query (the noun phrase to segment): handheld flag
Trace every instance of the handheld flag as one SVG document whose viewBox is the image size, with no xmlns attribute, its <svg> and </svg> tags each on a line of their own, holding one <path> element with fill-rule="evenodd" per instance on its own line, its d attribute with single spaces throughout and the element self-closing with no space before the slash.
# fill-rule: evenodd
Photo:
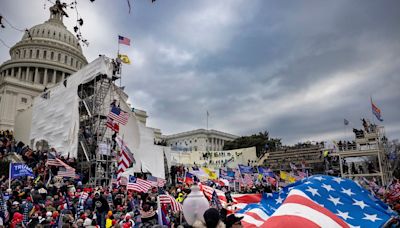
<svg viewBox="0 0 400 228">
<path fill-rule="evenodd" d="M 29 176 L 34 177 L 34 175 L 32 169 L 25 164 L 21 163 L 11 163 L 10 168 L 10 178 L 12 179 L 18 177 L 22 177 Z"/>
<path fill-rule="evenodd" d="M 131 64 L 131 62 L 128 56 L 123 54 L 119 54 L 118 57 L 121 61 L 123 63 L 127 64 Z"/>
<path fill-rule="evenodd" d="M 185 179 L 185 183 L 190 184 L 192 184 L 194 180 L 194 175 L 190 173 L 186 173 Z"/>
<path fill-rule="evenodd" d="M 371 97 L 372 114 L 373 113 L 375 115 L 378 120 L 382 122 L 383 120 L 382 116 L 381 115 L 381 111 L 373 102 Z"/>
<path fill-rule="evenodd" d="M 344 119 L 344 125 L 349 125 L 349 121 L 346 119 Z"/>
<path fill-rule="evenodd" d="M 253 167 L 239 164 L 238 167 L 241 174 L 246 174 L 244 173 L 251 174 L 253 173 Z"/>
</svg>

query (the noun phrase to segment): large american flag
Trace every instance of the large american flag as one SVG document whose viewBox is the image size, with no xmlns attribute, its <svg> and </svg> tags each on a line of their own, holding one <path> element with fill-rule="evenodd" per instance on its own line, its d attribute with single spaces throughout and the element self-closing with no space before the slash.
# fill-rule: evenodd
<svg viewBox="0 0 400 228">
<path fill-rule="evenodd" d="M 259 203 L 248 205 L 243 209 L 235 213 L 240 216 L 244 216 L 242 223 L 246 227 L 305 227 L 382 227 L 388 220 L 397 215 L 388 206 L 352 180 L 329 176 L 317 175 L 299 181 L 284 188 L 278 192 L 265 194 Z"/>
<path fill-rule="evenodd" d="M 122 111 L 119 107 L 113 106 L 112 107 L 109 114 L 108 113 L 108 117 L 114 120 L 114 121 L 123 125 L 126 125 L 128 121 L 129 117 L 130 114 L 128 112 Z"/>
<path fill-rule="evenodd" d="M 129 178 L 127 185 L 127 189 L 139 192 L 146 192 L 150 189 L 152 188 L 151 182 L 149 182 L 149 181 L 134 177 L 135 176 L 130 175 Z"/>
<path fill-rule="evenodd" d="M 183 208 L 181 203 L 177 202 L 175 198 L 168 194 L 164 192 L 164 193 L 159 195 L 159 198 L 160 204 L 170 204 L 173 212 L 178 212 L 183 211 Z"/>
<path fill-rule="evenodd" d="M 121 181 L 122 173 L 126 171 L 125 170 L 131 166 L 131 164 L 135 162 L 134 156 L 133 155 L 125 143 L 122 138 L 118 137 L 117 136 L 116 140 L 121 150 L 119 154 L 118 161 L 117 178 L 117 182 L 119 185 Z"/>
<path fill-rule="evenodd" d="M 48 153 L 47 156 L 47 160 L 46 164 L 49 166 L 54 166 L 59 167 L 59 172 L 58 170 L 57 176 L 64 177 L 76 178 L 76 174 L 75 169 L 70 166 L 58 158 L 53 154 L 52 153 Z"/>
</svg>

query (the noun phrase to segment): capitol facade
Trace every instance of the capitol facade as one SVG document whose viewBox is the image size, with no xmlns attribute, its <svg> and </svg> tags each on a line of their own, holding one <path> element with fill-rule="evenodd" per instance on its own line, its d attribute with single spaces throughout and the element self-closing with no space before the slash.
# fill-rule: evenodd
<svg viewBox="0 0 400 228">
<path fill-rule="evenodd" d="M 31 106 L 34 98 L 40 94 L 45 90 L 52 87 L 61 82 L 80 69 L 88 63 L 82 52 L 82 49 L 77 38 L 69 31 L 63 23 L 63 17 L 62 12 L 55 10 L 53 5 L 50 9 L 50 18 L 45 23 L 37 25 L 26 31 L 21 40 L 12 47 L 9 51 L 11 59 L 3 63 L 0 67 L 0 130 L 14 130 L 15 118 L 19 111 L 23 110 Z"/>
</svg>

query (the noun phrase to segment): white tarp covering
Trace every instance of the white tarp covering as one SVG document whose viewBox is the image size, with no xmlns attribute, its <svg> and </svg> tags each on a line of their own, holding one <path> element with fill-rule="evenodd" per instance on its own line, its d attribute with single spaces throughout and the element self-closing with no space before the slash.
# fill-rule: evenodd
<svg viewBox="0 0 400 228">
<path fill-rule="evenodd" d="M 168 165 L 170 162 L 170 151 L 169 147 L 154 145 L 154 129 L 146 127 L 143 123 L 138 122 L 140 134 L 140 139 L 139 148 L 134 148 L 131 150 L 134 154 L 137 163 L 133 165 L 133 169 L 129 169 L 123 174 L 126 175 L 133 174 L 133 172 L 150 172 L 154 176 L 162 178 L 165 178 L 164 161 L 164 153 L 166 157 Z M 127 142 L 129 143 L 126 137 Z"/>
<path fill-rule="evenodd" d="M 34 140 L 34 143 L 42 139 L 47 141 L 51 147 L 53 147 L 63 155 L 70 154 L 70 157 L 77 157 L 78 136 L 79 126 L 79 98 L 77 93 L 79 85 L 90 81 L 100 74 L 105 74 L 111 77 L 112 73 L 112 67 L 110 59 L 109 59 L 104 56 L 101 56 L 77 72 L 72 75 L 67 79 L 66 86 L 63 83 L 49 90 L 49 96 L 46 100 L 40 96 L 36 97 L 33 102 L 32 125 L 29 139 Z"/>
</svg>

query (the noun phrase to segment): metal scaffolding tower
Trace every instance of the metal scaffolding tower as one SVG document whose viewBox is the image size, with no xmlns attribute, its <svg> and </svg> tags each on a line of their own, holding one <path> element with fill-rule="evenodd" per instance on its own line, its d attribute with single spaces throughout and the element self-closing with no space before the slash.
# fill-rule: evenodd
<svg viewBox="0 0 400 228">
<path fill-rule="evenodd" d="M 371 130 L 362 132 L 361 134 L 356 134 L 355 142 L 356 144 L 354 147 L 346 148 L 344 150 L 337 153 L 337 156 L 339 156 L 340 168 L 340 172 L 342 177 L 351 178 L 371 178 L 375 177 L 379 179 L 382 185 L 386 185 L 391 180 L 392 176 L 392 172 L 391 172 L 386 151 L 385 152 L 387 140 L 384 133 L 384 127 L 380 126 L 372 125 L 375 126 Z M 349 159 L 358 159 L 365 163 L 365 161 L 376 163 L 376 167 L 374 172 L 362 172 L 356 173 L 352 172 L 350 166 L 347 165 L 345 161 L 345 160 Z M 364 160 L 368 158 L 375 158 L 372 160 Z"/>
<path fill-rule="evenodd" d="M 80 98 L 79 109 L 79 119 L 80 127 L 79 131 L 78 160 L 78 168 L 85 176 L 84 181 L 93 186 L 102 186 L 109 185 L 111 176 L 114 171 L 112 168 L 115 161 L 112 156 L 109 148 L 108 155 L 98 153 L 98 148 L 101 143 L 105 143 L 107 145 L 111 145 L 112 140 L 110 131 L 107 132 L 106 121 L 107 123 L 107 115 L 109 111 L 114 87 L 113 82 L 118 78 L 114 76 L 110 79 L 107 75 L 98 75 L 95 79 L 79 86 L 78 90 L 78 94 Z"/>
</svg>

